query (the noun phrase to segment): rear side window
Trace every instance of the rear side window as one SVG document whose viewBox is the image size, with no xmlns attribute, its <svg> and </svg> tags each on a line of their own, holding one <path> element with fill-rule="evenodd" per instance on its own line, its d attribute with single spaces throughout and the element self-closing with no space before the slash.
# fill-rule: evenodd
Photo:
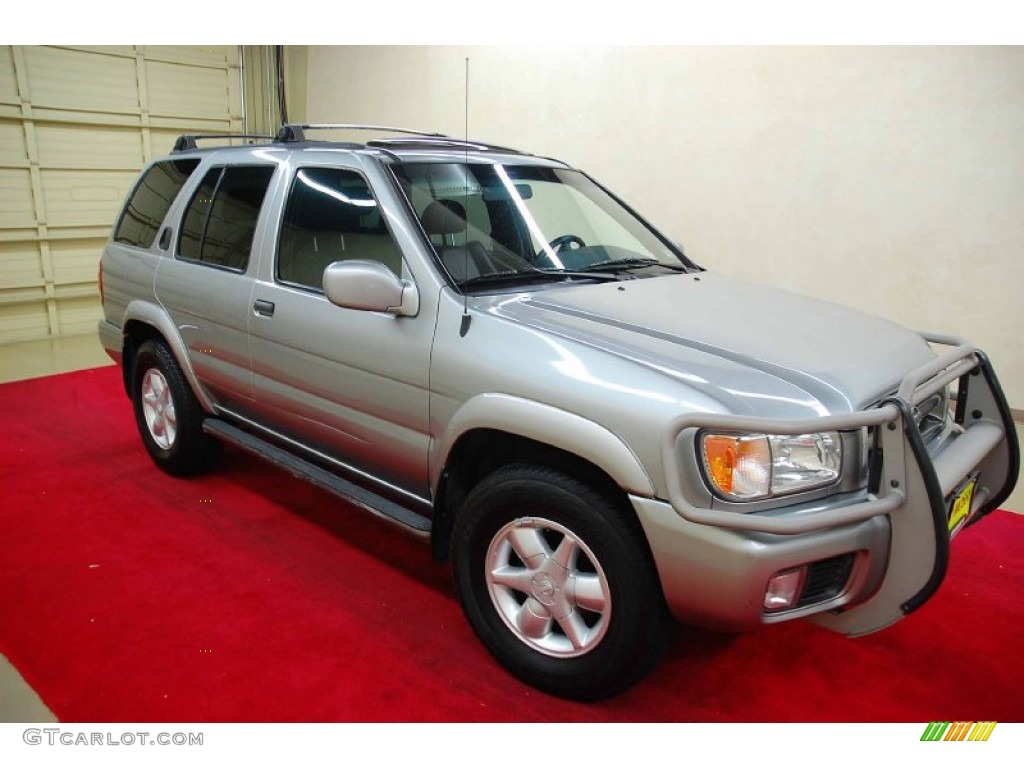
<svg viewBox="0 0 1024 768">
<path fill-rule="evenodd" d="M 385 224 L 378 204 L 365 178 L 357 172 L 339 168 L 301 168 L 296 173 L 285 210 L 278 251 L 277 278 L 284 282 L 321 290 L 323 270 L 333 262 L 341 260 L 363 259 L 381 262 L 397 275 L 402 275 L 402 255 Z"/>
<path fill-rule="evenodd" d="M 207 172 L 188 205 L 182 224 L 178 247 L 178 258 L 242 272 L 247 268 L 260 209 L 274 171 L 274 166 L 228 166 L 214 168 Z"/>
<path fill-rule="evenodd" d="M 138 183 L 132 193 L 115 230 L 114 241 L 143 248 L 151 247 L 159 228 L 171 205 L 200 162 L 196 159 L 183 159 L 156 163 L 147 170 Z"/>
</svg>

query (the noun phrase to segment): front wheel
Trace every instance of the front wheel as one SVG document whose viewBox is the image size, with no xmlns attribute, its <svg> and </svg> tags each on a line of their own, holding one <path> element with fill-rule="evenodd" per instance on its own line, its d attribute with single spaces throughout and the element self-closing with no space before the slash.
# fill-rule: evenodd
<svg viewBox="0 0 1024 768">
<path fill-rule="evenodd" d="M 621 692 L 639 680 L 654 665 L 665 645 L 669 623 L 657 576 L 639 526 L 625 517 L 619 506 L 577 479 L 552 469 L 523 465 L 503 468 L 483 480 L 468 496 L 455 525 L 453 544 L 453 567 L 459 598 L 471 625 L 493 656 L 524 682 L 560 697 L 581 700 L 599 699 Z"/>
</svg>

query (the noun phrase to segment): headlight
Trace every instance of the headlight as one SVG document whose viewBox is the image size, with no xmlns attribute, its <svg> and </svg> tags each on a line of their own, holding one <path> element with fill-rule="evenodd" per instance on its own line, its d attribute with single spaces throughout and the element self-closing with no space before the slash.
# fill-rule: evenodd
<svg viewBox="0 0 1024 768">
<path fill-rule="evenodd" d="M 830 484 L 838 479 L 841 465 L 841 439 L 837 432 L 788 436 L 784 435 L 702 433 L 700 440 L 700 451 L 706 476 L 713 490 L 722 497 L 734 501 L 746 501 L 793 493 Z"/>
</svg>

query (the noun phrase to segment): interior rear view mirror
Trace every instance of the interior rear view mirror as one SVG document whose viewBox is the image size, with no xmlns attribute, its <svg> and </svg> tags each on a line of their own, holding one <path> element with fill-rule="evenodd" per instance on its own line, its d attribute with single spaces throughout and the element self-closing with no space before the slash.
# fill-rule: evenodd
<svg viewBox="0 0 1024 768">
<path fill-rule="evenodd" d="M 508 201 L 512 199 L 507 188 L 503 186 L 490 186 L 483 188 L 482 193 L 483 200 L 487 202 Z M 524 183 L 515 183 L 514 187 L 520 199 L 525 200 L 531 199 L 533 195 L 532 187 L 528 184 Z"/>
</svg>

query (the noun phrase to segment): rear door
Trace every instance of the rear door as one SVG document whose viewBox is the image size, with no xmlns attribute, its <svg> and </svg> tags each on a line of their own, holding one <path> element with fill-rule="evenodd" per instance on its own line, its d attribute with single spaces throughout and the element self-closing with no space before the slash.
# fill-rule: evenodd
<svg viewBox="0 0 1024 768">
<path fill-rule="evenodd" d="M 276 166 L 272 164 L 215 165 L 207 169 L 192 194 L 174 233 L 163 234 L 161 238 L 174 247 L 173 258 L 161 258 L 156 277 L 156 295 L 170 315 L 182 338 L 200 383 L 219 405 L 246 414 L 253 401 L 248 336 L 248 327 L 255 268 L 252 245 L 261 223 L 261 212 Z"/>
</svg>

